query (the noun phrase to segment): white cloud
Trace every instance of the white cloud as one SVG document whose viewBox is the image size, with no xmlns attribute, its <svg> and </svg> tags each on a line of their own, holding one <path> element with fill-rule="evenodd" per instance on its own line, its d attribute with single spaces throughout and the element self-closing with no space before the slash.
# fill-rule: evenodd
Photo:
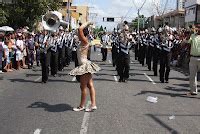
<svg viewBox="0 0 200 134">
<path fill-rule="evenodd" d="M 102 23 L 103 17 L 121 17 L 127 15 L 126 18 L 127 16 L 126 20 L 130 21 L 136 17 L 137 17 L 137 9 L 138 8 L 141 7 L 141 6 L 144 1 L 144 0 L 110 0 L 111 1 L 106 0 L 102 0 L 102 2 L 106 2 L 104 3 L 110 6 L 107 9 L 107 6 L 103 7 L 99 5 L 93 0 L 93 2 L 89 3 L 89 7 L 93 7 L 94 8 L 90 8 L 90 12 L 99 14 L 98 15 L 96 20 L 98 23 L 98 25 L 102 25 L 111 28 L 109 29 L 114 29 L 112 28 L 118 24 L 116 23 L 120 21 L 120 19 L 119 18 L 117 19 L 118 21 L 114 23 L 109 23 L 111 22 L 105 23 L 107 22 L 103 22 Z M 147 0 L 145 4 L 140 13 L 148 17 L 149 16 L 156 13 L 155 8 L 155 6 L 152 1 L 155 1 L 156 3 L 160 3 L 158 2 L 162 1 L 161 5 L 163 6 L 162 3 L 167 0 Z M 173 0 L 169 0 L 169 4 L 171 7 L 171 3 L 172 3 L 176 2 Z M 135 4 L 134 6 L 133 1 L 135 2 Z M 137 6 L 137 8 L 136 9 L 135 5 Z M 132 6 L 132 10 L 131 8 Z"/>
</svg>

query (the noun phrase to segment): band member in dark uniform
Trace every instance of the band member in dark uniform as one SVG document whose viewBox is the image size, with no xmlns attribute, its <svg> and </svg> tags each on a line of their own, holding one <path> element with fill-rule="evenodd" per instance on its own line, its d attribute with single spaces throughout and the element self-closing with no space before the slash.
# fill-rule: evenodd
<svg viewBox="0 0 200 134">
<path fill-rule="evenodd" d="M 52 35 L 50 39 L 50 44 L 48 44 L 52 47 L 50 48 L 51 52 L 51 62 L 50 60 L 51 74 L 52 76 L 56 77 L 58 69 L 58 50 L 57 52 L 58 40 L 57 33 L 52 33 Z"/>
<path fill-rule="evenodd" d="M 154 76 L 157 76 L 158 75 L 157 71 L 158 73 L 158 63 L 160 55 L 161 47 L 160 48 L 161 42 L 161 32 L 162 32 L 160 29 L 154 37 L 153 46 L 154 44 L 153 55 L 153 68 Z"/>
<path fill-rule="evenodd" d="M 65 63 L 65 48 L 64 43 L 65 39 L 65 35 L 63 27 L 60 27 L 59 30 L 59 34 L 58 49 L 58 69 L 59 71 L 63 71 Z"/>
<path fill-rule="evenodd" d="M 143 67 L 144 66 L 145 60 L 146 51 L 146 47 L 145 42 L 146 44 L 145 39 L 145 35 L 144 31 L 141 31 L 141 35 L 139 39 L 139 59 L 140 65 L 141 63 Z"/>
<path fill-rule="evenodd" d="M 162 40 L 162 47 L 161 45 L 162 49 L 160 55 L 160 79 L 161 83 L 165 83 L 164 82 L 168 83 L 169 76 L 170 70 L 171 53 L 171 49 L 173 46 L 173 37 L 172 32 L 168 26 L 165 27 L 164 36 Z"/>
<path fill-rule="evenodd" d="M 117 40 L 118 36 L 115 30 L 112 35 L 112 44 L 111 42 L 112 48 L 112 63 L 114 68 L 116 64 L 117 55 L 118 51 L 117 53 L 118 49 Z"/>
<path fill-rule="evenodd" d="M 48 47 L 49 43 L 49 36 L 47 31 L 43 31 L 43 35 L 42 33 L 39 38 L 40 46 L 40 60 L 42 68 L 42 83 L 46 83 L 48 81 L 49 71 L 50 60 L 51 52 L 49 48 L 48 50 L 49 45 Z"/>
<path fill-rule="evenodd" d="M 152 67 L 152 60 L 153 56 L 154 44 L 154 38 L 155 32 L 156 32 L 154 28 L 152 28 L 150 36 L 148 38 L 148 44 L 149 44 L 147 49 L 148 49 L 146 58 L 147 60 L 148 69 L 151 71 Z"/>
<path fill-rule="evenodd" d="M 120 77 L 119 82 L 127 82 L 129 77 L 130 63 L 130 55 L 129 51 L 132 46 L 132 43 L 130 41 L 129 29 L 127 25 L 126 26 L 126 22 L 121 33 L 119 37 L 119 51 L 117 63 L 117 68 L 118 74 Z"/>
</svg>

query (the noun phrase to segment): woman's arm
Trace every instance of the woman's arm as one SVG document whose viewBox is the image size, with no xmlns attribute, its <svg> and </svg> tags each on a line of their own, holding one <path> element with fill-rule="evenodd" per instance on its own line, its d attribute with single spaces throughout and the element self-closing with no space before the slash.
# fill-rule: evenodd
<svg viewBox="0 0 200 134">
<path fill-rule="evenodd" d="M 84 31 L 83 33 L 84 28 L 85 28 L 93 23 L 90 22 L 88 22 L 80 26 L 78 30 L 79 38 L 83 45 L 87 45 L 88 43 L 88 41 L 87 37 L 84 36 Z"/>
</svg>

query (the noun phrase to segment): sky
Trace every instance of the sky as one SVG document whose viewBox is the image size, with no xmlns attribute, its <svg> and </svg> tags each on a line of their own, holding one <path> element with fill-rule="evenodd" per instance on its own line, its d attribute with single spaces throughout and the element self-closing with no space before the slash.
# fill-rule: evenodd
<svg viewBox="0 0 200 134">
<path fill-rule="evenodd" d="M 96 18 L 97 19 L 91 20 L 94 21 L 96 24 L 96 26 L 100 26 L 107 27 L 108 30 L 112 30 L 120 22 L 122 17 L 124 18 L 123 20 L 131 21 L 132 20 L 136 17 L 137 17 L 137 9 L 141 7 L 142 4 L 145 0 L 74 0 L 73 3 L 73 5 L 87 5 L 90 7 L 89 10 L 90 13 L 96 13 L 98 14 Z M 146 0 L 147 1 L 146 2 L 140 12 L 140 14 L 142 14 L 148 17 L 154 14 L 156 14 L 155 5 L 160 5 L 161 10 L 162 9 L 166 0 Z M 168 0 L 167 9 L 170 10 L 175 9 L 176 5 L 176 0 Z M 103 17 L 116 17 L 115 22 L 103 22 Z"/>
</svg>

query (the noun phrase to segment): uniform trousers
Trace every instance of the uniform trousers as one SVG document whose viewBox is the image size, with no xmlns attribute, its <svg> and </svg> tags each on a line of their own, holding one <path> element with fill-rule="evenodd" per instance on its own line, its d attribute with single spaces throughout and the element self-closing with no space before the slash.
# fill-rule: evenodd
<svg viewBox="0 0 200 134">
<path fill-rule="evenodd" d="M 152 69 L 152 65 L 153 51 L 153 47 L 152 46 L 148 46 L 148 49 L 146 59 L 149 71 L 150 70 Z"/>
<path fill-rule="evenodd" d="M 158 68 L 159 54 L 160 50 L 159 49 L 154 47 L 152 55 L 153 57 L 153 68 L 154 76 L 157 76 Z"/>
<path fill-rule="evenodd" d="M 160 55 L 160 81 L 163 82 L 164 82 L 164 80 L 168 81 L 169 77 L 170 69 L 171 53 L 163 50 Z"/>
<path fill-rule="evenodd" d="M 49 50 L 48 49 L 46 53 L 42 52 L 40 55 L 40 59 L 42 70 L 42 82 L 47 82 L 48 80 L 49 72 L 49 68 L 51 56 L 51 51 Z"/>
<path fill-rule="evenodd" d="M 65 61 L 65 47 L 63 46 L 62 48 L 58 47 L 58 70 L 61 71 L 64 69 Z"/>
<path fill-rule="evenodd" d="M 113 43 L 112 48 L 112 60 L 113 68 L 116 64 L 117 52 L 117 48 Z"/>
<path fill-rule="evenodd" d="M 78 66 L 78 64 L 77 51 L 72 51 L 72 61 L 74 61 L 75 65 L 76 68 Z"/>
<path fill-rule="evenodd" d="M 138 48 L 138 44 L 139 43 L 135 44 L 134 48 L 135 52 L 135 60 L 138 60 L 138 50 L 139 52 Z"/>
<path fill-rule="evenodd" d="M 65 65 L 69 65 L 72 60 L 72 49 L 68 47 L 65 47 Z"/>
<path fill-rule="evenodd" d="M 56 51 L 56 52 L 51 50 L 51 59 L 50 63 L 51 71 L 51 75 L 56 75 L 58 70 L 58 51 Z"/>
<path fill-rule="evenodd" d="M 39 66 L 40 60 L 40 51 L 38 47 L 36 50 L 36 58 L 37 66 Z"/>
<path fill-rule="evenodd" d="M 101 50 L 102 56 L 102 61 L 106 61 L 107 59 L 107 50 L 108 52 L 107 48 L 103 48 L 102 46 Z"/>
<path fill-rule="evenodd" d="M 146 52 L 146 46 L 144 45 L 142 46 L 140 46 L 139 53 L 139 59 L 140 65 L 141 63 L 143 67 L 144 65 Z"/>
<path fill-rule="evenodd" d="M 128 54 L 123 53 L 119 53 L 117 63 L 117 67 L 118 75 L 120 76 L 120 80 L 125 80 L 129 78 L 130 63 L 130 55 Z"/>
</svg>

